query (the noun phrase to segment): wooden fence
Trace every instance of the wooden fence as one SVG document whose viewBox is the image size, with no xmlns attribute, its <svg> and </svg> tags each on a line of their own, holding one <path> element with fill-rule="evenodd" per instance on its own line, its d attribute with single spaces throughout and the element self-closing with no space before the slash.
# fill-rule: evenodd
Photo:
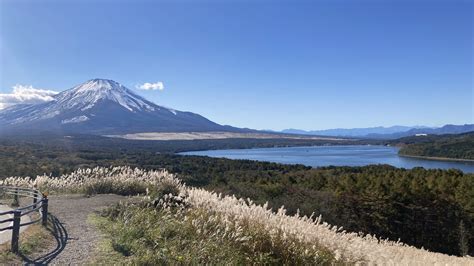
<svg viewBox="0 0 474 266">
<path fill-rule="evenodd" d="M 0 186 L 0 196 L 9 195 L 13 197 L 13 203 L 18 203 L 20 198 L 27 198 L 31 199 L 32 204 L 22 207 L 18 207 L 12 210 L 0 213 L 0 216 L 13 216 L 10 218 L 0 220 L 0 224 L 9 223 L 9 225 L 0 229 L 0 233 L 7 230 L 12 230 L 11 235 L 11 250 L 14 254 L 19 252 L 19 243 L 20 227 L 41 222 L 43 226 L 47 226 L 48 204 L 48 197 L 35 189 L 6 186 Z M 27 222 L 22 222 L 20 217 L 27 215 L 31 216 L 35 212 L 39 213 L 39 218 L 34 218 Z"/>
</svg>

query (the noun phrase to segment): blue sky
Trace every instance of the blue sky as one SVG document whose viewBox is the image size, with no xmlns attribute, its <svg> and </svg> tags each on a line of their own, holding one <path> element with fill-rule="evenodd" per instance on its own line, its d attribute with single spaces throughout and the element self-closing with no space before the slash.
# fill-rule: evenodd
<svg viewBox="0 0 474 266">
<path fill-rule="evenodd" d="M 2 0 L 0 4 L 0 95 L 9 96 L 16 85 L 56 91 L 65 90 L 92 78 L 107 78 L 116 80 L 156 103 L 177 109 L 199 113 L 218 123 L 261 129 L 280 129 L 289 128 L 314 129 L 402 125 L 432 125 L 474 123 L 473 70 L 473 5 L 471 1 L 286 1 L 30 1 Z M 135 87 L 146 82 L 152 83 L 162 81 L 164 90 L 140 90 Z"/>
</svg>

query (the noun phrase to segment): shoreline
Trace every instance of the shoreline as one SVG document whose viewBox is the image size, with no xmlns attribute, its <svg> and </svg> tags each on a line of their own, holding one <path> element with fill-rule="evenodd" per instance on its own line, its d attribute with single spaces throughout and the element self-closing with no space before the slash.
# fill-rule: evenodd
<svg viewBox="0 0 474 266">
<path fill-rule="evenodd" d="M 424 159 L 428 160 L 441 161 L 448 161 L 463 162 L 467 162 L 474 163 L 474 160 L 468 159 L 451 158 L 445 157 L 438 157 L 426 156 L 412 155 L 398 154 L 398 156 L 402 157 L 413 158 Z"/>
</svg>

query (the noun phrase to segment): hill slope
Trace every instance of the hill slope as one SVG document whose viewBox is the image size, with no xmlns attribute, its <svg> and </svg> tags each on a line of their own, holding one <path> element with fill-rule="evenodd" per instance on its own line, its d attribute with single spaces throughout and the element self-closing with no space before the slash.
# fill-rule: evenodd
<svg viewBox="0 0 474 266">
<path fill-rule="evenodd" d="M 417 156 L 446 158 L 459 159 L 474 160 L 474 132 L 470 132 L 468 133 L 453 135 L 435 135 L 412 137 L 403 138 L 397 141 L 399 145 L 403 145 L 399 152 L 402 155 Z"/>
</svg>

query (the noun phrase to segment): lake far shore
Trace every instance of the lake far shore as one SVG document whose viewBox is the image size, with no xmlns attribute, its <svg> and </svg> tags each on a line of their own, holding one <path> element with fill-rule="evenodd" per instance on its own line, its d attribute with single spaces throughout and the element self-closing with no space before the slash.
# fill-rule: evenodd
<svg viewBox="0 0 474 266">
<path fill-rule="evenodd" d="M 440 157 L 422 156 L 413 155 L 397 154 L 401 157 L 415 158 L 431 160 L 440 161 L 447 161 L 466 162 L 474 162 L 474 160 L 468 159 L 451 158 L 445 157 Z"/>
</svg>

